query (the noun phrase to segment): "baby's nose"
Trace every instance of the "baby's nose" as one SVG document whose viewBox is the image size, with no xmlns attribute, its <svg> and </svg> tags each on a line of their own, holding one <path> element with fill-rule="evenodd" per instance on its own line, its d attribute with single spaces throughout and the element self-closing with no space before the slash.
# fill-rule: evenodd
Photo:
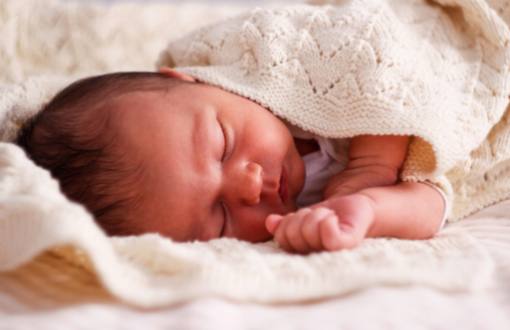
<svg viewBox="0 0 510 330">
<path fill-rule="evenodd" d="M 247 204 L 251 206 L 256 205 L 260 202 L 260 196 L 262 191 L 263 179 L 263 171 L 262 167 L 258 164 L 254 162 L 250 162 L 246 164 L 246 165 L 242 175 L 241 174 L 242 179 L 239 187 L 239 191 L 241 199 Z"/>
</svg>

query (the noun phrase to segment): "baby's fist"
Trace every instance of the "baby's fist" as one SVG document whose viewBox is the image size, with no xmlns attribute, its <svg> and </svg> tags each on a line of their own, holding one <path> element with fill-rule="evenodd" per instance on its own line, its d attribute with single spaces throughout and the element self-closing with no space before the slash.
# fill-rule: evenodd
<svg viewBox="0 0 510 330">
<path fill-rule="evenodd" d="M 294 213 L 283 215 L 270 214 L 266 219 L 266 227 L 269 232 L 274 235 L 275 241 L 284 249 L 288 251 L 303 253 L 307 253 L 315 251 L 321 251 L 325 250 L 332 251 L 342 248 L 342 235 L 339 224 L 339 219 L 334 211 L 326 207 L 318 207 L 314 208 L 303 208 Z"/>
</svg>

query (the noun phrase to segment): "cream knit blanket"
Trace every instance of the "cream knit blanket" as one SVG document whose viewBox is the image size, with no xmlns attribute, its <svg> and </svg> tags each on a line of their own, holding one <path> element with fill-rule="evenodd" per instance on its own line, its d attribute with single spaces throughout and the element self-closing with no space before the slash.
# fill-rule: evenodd
<svg viewBox="0 0 510 330">
<path fill-rule="evenodd" d="M 250 98 L 264 105 L 291 123 L 321 136 L 342 138 L 365 134 L 393 134 L 414 136 L 401 176 L 403 180 L 428 180 L 437 182 L 448 194 L 453 207 L 448 219 L 456 220 L 510 196 L 510 127 L 506 110 L 510 94 L 510 32 L 504 20 L 483 1 L 465 0 L 439 0 L 434 3 L 424 0 L 352 0 L 348 1 L 331 1 L 334 5 L 321 7 L 304 5 L 272 10 L 257 9 L 239 17 L 197 31 L 170 44 L 161 57 L 160 64 L 172 65 L 202 80 Z"/>
<path fill-rule="evenodd" d="M 89 5 L 67 4 L 51 1 L 20 0 L 16 1 L 0 1 L 0 60 L 2 64 L 0 92 L 0 136 L 4 142 L 0 142 L 0 271 L 19 270 L 23 278 L 27 278 L 33 263 L 48 263 L 48 272 L 57 261 L 76 270 L 68 287 L 88 288 L 81 274 L 93 274 L 110 293 L 122 300 L 138 306 L 159 306 L 205 295 L 215 295 L 239 300 L 263 302 L 293 302 L 335 296 L 374 285 L 399 285 L 420 284 L 447 291 L 464 291 L 487 288 L 493 280 L 494 264 L 487 250 L 465 227 L 453 224 L 434 239 L 427 241 L 411 241 L 391 239 L 370 239 L 356 250 L 303 256 L 286 254 L 270 243 L 256 245 L 229 239 L 216 240 L 208 243 L 175 243 L 156 235 L 122 238 L 107 238 L 83 207 L 67 200 L 47 171 L 35 166 L 18 147 L 10 144 L 21 124 L 32 115 L 61 87 L 76 77 L 97 72 L 131 68 L 148 69 L 167 38 L 190 30 L 198 20 L 204 22 L 235 12 L 203 7 L 179 7 L 168 5 L 116 5 L 108 9 Z M 484 1 L 458 1 L 465 6 L 465 18 L 474 18 L 473 25 L 459 25 L 455 33 L 468 46 L 471 39 L 479 42 L 475 52 L 458 53 L 452 39 L 440 44 L 451 47 L 445 58 L 456 57 L 458 66 L 469 70 L 477 55 L 494 56 L 477 66 L 480 78 L 493 83 L 496 94 L 490 101 L 483 98 L 487 91 L 480 86 L 473 95 L 464 95 L 457 101 L 471 104 L 487 101 L 495 116 L 480 113 L 481 129 L 487 131 L 502 113 L 500 95 L 507 93 L 502 73 L 507 67 L 500 64 L 507 60 L 502 42 L 507 34 L 506 28 Z M 424 23 L 432 17 L 441 17 L 437 33 L 448 25 L 448 20 L 459 19 L 461 11 L 452 9 L 447 17 L 436 5 L 408 6 L 404 3 L 372 1 L 365 3 L 366 8 L 351 18 L 343 14 L 345 9 L 354 10 L 360 1 L 343 1 L 349 5 L 340 6 L 338 24 L 351 21 L 356 24 L 360 17 L 368 20 L 378 10 L 372 26 L 379 26 L 377 19 L 387 12 L 388 4 L 398 4 L 397 8 L 407 8 L 410 19 L 418 8 L 425 13 Z M 211 63 L 225 60 L 236 74 L 238 67 L 230 65 L 245 49 L 249 50 L 241 58 L 249 69 L 256 53 L 264 48 L 250 48 L 249 40 L 220 39 L 229 30 L 222 30 L 221 25 L 212 29 L 213 34 L 202 31 L 208 42 L 192 43 L 195 56 L 199 56 L 215 45 L 234 50 L 229 58 L 210 56 Z M 294 12 L 280 11 L 282 18 L 300 15 L 302 24 L 334 24 L 327 16 L 335 12 L 333 8 L 311 10 L 304 7 Z M 464 145 L 451 156 L 443 153 L 454 148 L 446 146 L 435 149 L 438 167 L 444 169 L 458 161 L 468 147 Z M 267 26 L 279 29 L 264 36 L 276 38 L 293 24 L 271 25 L 268 20 L 257 28 L 245 28 L 254 33 L 242 36 L 258 39 L 259 28 Z M 287 43 L 276 42 L 274 52 L 268 54 L 285 55 Z M 374 28 L 371 41 L 386 40 L 388 34 Z M 410 33 L 431 31 L 430 26 L 410 24 Z M 407 100 L 416 104 L 428 95 L 412 95 L 406 91 Z M 435 142 L 436 134 L 429 121 L 423 132 L 430 132 L 430 142 Z M 360 32 L 346 23 L 344 34 L 356 36 Z M 280 76 L 282 72 L 278 65 L 263 72 Z M 435 89 L 439 105 L 449 95 Z M 420 67 L 421 63 L 405 67 L 404 72 L 410 77 L 413 67 Z M 355 71 L 364 67 L 356 67 L 346 81 L 356 82 Z M 292 103 L 297 107 L 311 102 L 301 98 Z M 463 143 L 474 145 L 475 136 L 468 135 Z M 319 94 L 328 88 L 322 83 L 316 86 Z M 272 12 L 254 11 L 262 19 Z M 51 286 L 38 286 L 49 296 Z M 300 66 L 287 66 L 286 70 L 301 70 Z M 450 73 L 452 81 L 463 80 L 455 78 L 457 70 Z M 57 284 L 58 270 L 50 272 Z M 409 85 L 420 84 L 420 80 L 410 79 Z M 332 70 L 330 66 L 319 66 L 317 70 Z M 401 96 L 399 89 L 393 91 L 396 100 Z M 362 43 L 356 42 L 348 47 L 364 47 Z M 269 92 L 260 86 L 260 97 Z M 409 110 L 401 103 L 401 114 Z M 478 130 L 470 130 L 472 134 L 480 138 Z M 456 138 L 455 134 L 444 133 L 450 138 Z M 476 79 L 468 87 L 478 86 Z M 379 11 L 376 5 L 384 4 Z M 259 64 L 272 66 L 271 62 Z M 492 47 L 489 53 L 484 47 Z M 418 53 L 417 60 L 424 56 Z"/>
</svg>

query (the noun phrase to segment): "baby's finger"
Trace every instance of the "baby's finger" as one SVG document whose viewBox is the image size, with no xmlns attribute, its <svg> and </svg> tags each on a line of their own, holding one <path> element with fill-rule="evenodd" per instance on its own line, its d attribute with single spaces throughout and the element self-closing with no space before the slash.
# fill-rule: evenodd
<svg viewBox="0 0 510 330">
<path fill-rule="evenodd" d="M 320 207 L 316 209 L 315 208 L 313 213 L 309 214 L 306 218 L 301 228 L 301 234 L 310 248 L 315 251 L 320 251 L 324 249 L 321 240 L 319 227 L 319 223 L 327 216 L 334 215 L 334 211 L 330 209 L 322 207 Z"/>
<path fill-rule="evenodd" d="M 289 242 L 287 238 L 287 226 L 293 221 L 297 221 L 295 220 L 302 217 L 306 214 L 312 210 L 309 209 L 301 209 L 295 213 L 288 214 L 283 218 L 278 226 L 274 235 L 274 238 L 278 244 L 281 248 L 287 251 L 292 251 L 294 250 L 292 246 Z"/>
<path fill-rule="evenodd" d="M 301 253 L 306 253 L 310 251 L 310 247 L 305 240 L 302 234 L 301 229 L 306 220 L 307 215 L 295 218 L 287 224 L 285 232 L 288 244 L 289 244 L 293 251 Z"/>
<path fill-rule="evenodd" d="M 340 227 L 338 222 L 338 218 L 336 215 L 329 216 L 319 223 L 319 228 L 321 240 L 323 246 L 326 250 L 330 251 L 334 251 L 338 250 L 342 248 L 349 248 L 350 244 L 349 239 L 349 235 L 345 235 L 341 232 Z"/>
<path fill-rule="evenodd" d="M 265 222 L 265 226 L 269 233 L 273 235 L 274 235 L 276 230 L 280 223 L 283 218 L 283 216 L 278 214 L 271 214 L 266 218 Z"/>
<path fill-rule="evenodd" d="M 292 215 L 287 215 L 282 219 L 278 225 L 274 234 L 274 240 L 278 243 L 279 247 L 285 250 L 290 250 L 290 246 L 287 240 L 286 234 L 285 230 L 289 220 L 289 218 L 294 216 L 294 214 L 290 214 Z"/>
</svg>

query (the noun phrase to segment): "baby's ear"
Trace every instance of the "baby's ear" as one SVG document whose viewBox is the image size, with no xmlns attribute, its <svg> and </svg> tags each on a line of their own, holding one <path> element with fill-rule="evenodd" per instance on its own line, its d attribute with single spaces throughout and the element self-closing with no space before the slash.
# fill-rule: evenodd
<svg viewBox="0 0 510 330">
<path fill-rule="evenodd" d="M 187 74 L 180 72 L 177 71 L 171 68 L 165 66 L 159 68 L 158 72 L 167 76 L 178 79 L 191 82 L 196 82 L 195 78 Z"/>
</svg>

